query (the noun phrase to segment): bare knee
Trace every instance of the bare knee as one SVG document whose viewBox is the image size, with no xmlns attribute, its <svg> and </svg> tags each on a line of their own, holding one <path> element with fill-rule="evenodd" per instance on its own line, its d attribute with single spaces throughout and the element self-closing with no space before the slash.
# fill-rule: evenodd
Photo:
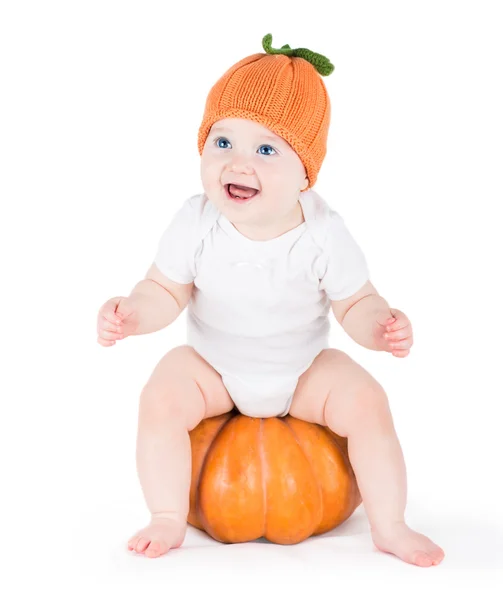
<svg viewBox="0 0 503 600">
<path fill-rule="evenodd" d="M 203 395 L 189 368 L 189 361 L 193 356 L 194 350 L 188 346 L 180 346 L 170 351 L 164 356 L 162 366 L 163 372 L 162 385 L 153 376 L 143 388 L 140 395 L 140 420 L 152 426 L 164 426 L 168 423 L 179 425 L 191 430 L 204 418 L 205 410 L 205 403 Z"/>
<path fill-rule="evenodd" d="M 387 396 L 382 386 L 373 378 L 352 389 L 343 403 L 331 401 L 331 393 L 326 400 L 324 415 L 327 425 L 338 434 L 347 438 L 352 432 L 371 427 L 389 425 L 391 414 Z"/>
<path fill-rule="evenodd" d="M 191 367 L 197 355 L 196 351 L 191 346 L 185 345 L 181 345 L 170 350 L 163 358 L 163 367 L 166 371 L 181 374 L 187 374 L 192 373 Z"/>
<path fill-rule="evenodd" d="M 152 426 L 165 426 L 167 423 L 182 426 L 190 431 L 204 418 L 205 410 L 205 404 L 204 399 L 196 381 L 188 376 L 173 373 L 173 377 L 167 381 L 165 390 L 148 384 L 143 388 L 140 397 L 139 417 L 142 423 L 147 423 Z"/>
</svg>

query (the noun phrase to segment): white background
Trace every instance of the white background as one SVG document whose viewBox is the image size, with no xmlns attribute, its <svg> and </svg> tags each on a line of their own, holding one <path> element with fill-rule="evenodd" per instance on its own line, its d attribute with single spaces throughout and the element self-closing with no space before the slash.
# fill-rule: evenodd
<svg viewBox="0 0 503 600">
<path fill-rule="evenodd" d="M 502 368 L 501 223 L 503 147 L 502 3 L 483 1 L 286 2 L 282 1 L 181 3 L 90 1 L 2 2 L 0 7 L 0 169 L 2 292 L 1 432 L 1 580 L 13 599 L 46 592 L 51 598 L 170 597 L 175 594 L 225 598 L 323 593 L 328 598 L 344 592 L 401 598 L 476 593 L 486 599 L 501 598 L 503 587 L 503 533 L 501 467 Z M 201 191 L 197 134 L 208 90 L 226 69 L 246 55 L 262 51 L 261 38 L 273 34 L 273 46 L 307 47 L 329 57 L 336 69 L 325 81 L 332 100 L 332 121 L 327 155 L 315 188 L 342 216 L 367 257 L 373 283 L 390 304 L 409 315 L 416 340 L 408 358 L 373 352 L 356 344 L 333 319 L 332 342 L 362 364 L 386 389 L 407 463 L 409 482 L 408 523 L 444 547 L 446 558 L 440 566 L 427 569 L 412 566 L 374 549 L 365 515 L 360 509 L 339 530 L 290 548 L 258 543 L 224 547 L 192 529 L 183 548 L 154 561 L 126 552 L 126 540 L 149 520 L 134 466 L 138 394 L 163 353 L 184 342 L 184 316 L 167 329 L 102 348 L 96 341 L 96 312 L 108 297 L 128 294 L 152 262 L 160 235 L 183 199 Z"/>
</svg>

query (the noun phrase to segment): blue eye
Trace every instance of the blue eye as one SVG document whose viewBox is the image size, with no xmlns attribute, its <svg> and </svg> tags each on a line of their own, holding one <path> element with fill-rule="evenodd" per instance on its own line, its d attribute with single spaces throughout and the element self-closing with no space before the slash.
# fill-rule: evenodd
<svg viewBox="0 0 503 600">
<path fill-rule="evenodd" d="M 228 149 L 232 147 L 229 141 L 224 137 L 218 137 L 214 142 L 218 148 L 223 149 Z M 266 144 L 259 146 L 259 150 L 263 148 L 267 148 L 269 150 L 266 152 L 261 154 L 265 156 L 270 156 L 276 153 L 276 151 L 271 145 Z"/>
<path fill-rule="evenodd" d="M 273 151 L 272 152 L 272 153 L 267 152 L 269 153 L 264 154 L 265 156 L 269 156 L 276 152 L 272 146 L 268 145 L 263 145 L 258 149 L 263 148 L 268 148 Z"/>
<path fill-rule="evenodd" d="M 218 139 L 217 137 L 216 143 L 218 147 L 223 149 L 227 149 L 227 146 L 221 146 L 220 143 L 222 141 L 229 144 L 230 145 L 229 141 L 225 138 L 223 137 L 219 137 Z"/>
</svg>

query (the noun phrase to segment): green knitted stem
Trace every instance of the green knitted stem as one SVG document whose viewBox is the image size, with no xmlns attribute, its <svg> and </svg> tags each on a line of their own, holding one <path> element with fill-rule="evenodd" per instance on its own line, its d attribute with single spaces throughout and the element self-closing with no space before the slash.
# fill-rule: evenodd
<svg viewBox="0 0 503 600">
<path fill-rule="evenodd" d="M 306 48 L 291 49 L 289 45 L 287 44 L 278 49 L 272 48 L 272 34 L 266 34 L 262 41 L 263 49 L 269 54 L 283 54 L 289 56 L 294 56 L 302 58 L 311 63 L 322 76 L 328 76 L 333 72 L 334 66 L 327 57 L 312 51 Z"/>
</svg>

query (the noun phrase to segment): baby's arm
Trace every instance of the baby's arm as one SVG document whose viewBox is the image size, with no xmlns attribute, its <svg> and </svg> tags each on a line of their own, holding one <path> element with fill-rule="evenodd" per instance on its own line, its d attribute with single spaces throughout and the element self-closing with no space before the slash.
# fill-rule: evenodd
<svg viewBox="0 0 503 600">
<path fill-rule="evenodd" d="M 177 283 L 167 278 L 157 267 L 154 262 L 147 272 L 144 280 L 140 281 L 132 290 L 129 297 L 137 312 L 139 321 L 138 328 L 133 335 L 139 335 L 154 332 L 164 328 L 176 320 L 188 303 L 193 289 L 193 283 L 185 284 Z"/>
<path fill-rule="evenodd" d="M 376 321 L 382 323 L 388 318 L 392 316 L 389 305 L 385 299 L 379 295 L 372 283 L 368 280 L 357 292 L 348 298 L 338 301 L 332 301 L 331 304 L 334 315 L 336 319 L 351 338 L 363 347 L 373 350 L 383 350 L 376 347 L 373 334 Z"/>
</svg>

